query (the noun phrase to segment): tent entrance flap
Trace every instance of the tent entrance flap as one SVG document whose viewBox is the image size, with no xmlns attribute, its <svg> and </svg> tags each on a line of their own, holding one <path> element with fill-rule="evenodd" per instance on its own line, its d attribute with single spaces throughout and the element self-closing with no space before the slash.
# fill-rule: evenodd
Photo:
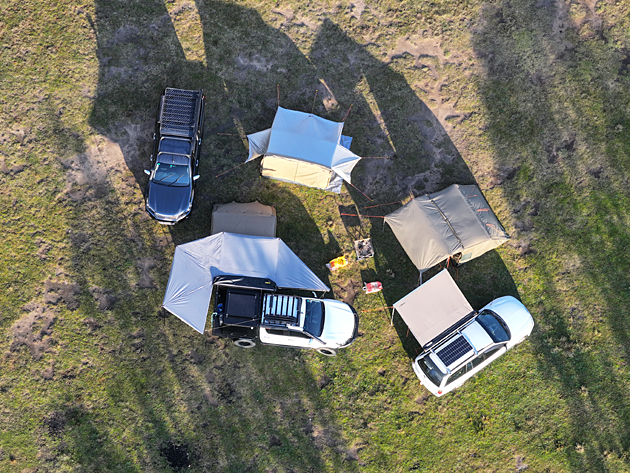
<svg viewBox="0 0 630 473">
<path fill-rule="evenodd" d="M 318 188 L 327 188 L 329 184 L 332 172 L 331 170 L 317 164 L 287 158 L 275 155 L 266 155 L 262 161 L 262 176 L 274 179 L 303 185 Z"/>
<path fill-rule="evenodd" d="M 473 311 L 472 307 L 451 277 L 447 269 L 445 269 L 425 283 L 394 304 L 394 309 L 398 312 L 417 340 L 423 347 Z"/>
</svg>

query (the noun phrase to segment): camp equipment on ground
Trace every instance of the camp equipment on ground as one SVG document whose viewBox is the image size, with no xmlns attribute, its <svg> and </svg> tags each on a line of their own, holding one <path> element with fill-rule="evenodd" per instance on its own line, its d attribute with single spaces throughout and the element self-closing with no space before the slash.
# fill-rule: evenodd
<svg viewBox="0 0 630 473">
<path fill-rule="evenodd" d="M 458 263 L 463 263 L 477 257 L 509 240 L 508 235 L 489 206 L 478 186 L 455 184 L 441 191 L 417 197 L 396 211 L 385 216 L 385 220 L 391 228 L 407 254 L 421 273 L 447 258 L 461 255 Z"/>
<path fill-rule="evenodd" d="M 344 123 L 334 122 L 311 114 L 278 107 L 273 123 L 271 128 L 248 135 L 249 151 L 248 162 L 262 155 L 262 176 L 270 178 L 340 193 L 343 180 L 351 184 L 351 171 L 361 158 L 349 150 L 352 138 L 341 135 Z"/>
<path fill-rule="evenodd" d="M 364 292 L 367 294 L 375 293 L 376 292 L 380 292 L 383 288 L 382 283 L 377 281 L 375 282 L 365 283 L 363 287 Z"/>
<path fill-rule="evenodd" d="M 329 270 L 334 271 L 339 269 L 340 268 L 347 266 L 348 262 L 344 256 L 339 257 L 332 260 L 328 263 L 326 265 Z"/>
<path fill-rule="evenodd" d="M 373 246 L 371 242 L 371 239 L 367 238 L 367 239 L 356 240 L 354 243 L 355 251 L 357 255 L 357 259 L 360 260 L 370 258 L 374 256 L 374 251 Z"/>
</svg>

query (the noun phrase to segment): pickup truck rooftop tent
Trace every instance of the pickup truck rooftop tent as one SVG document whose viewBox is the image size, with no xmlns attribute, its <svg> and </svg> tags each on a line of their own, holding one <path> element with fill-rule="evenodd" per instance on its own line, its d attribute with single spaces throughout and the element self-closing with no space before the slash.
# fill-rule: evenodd
<svg viewBox="0 0 630 473">
<path fill-rule="evenodd" d="M 257 202 L 247 203 L 239 203 L 233 202 L 226 204 L 215 204 L 212 212 L 211 235 L 224 232 L 258 236 L 276 237 L 276 212 L 274 207 L 261 204 Z"/>
<path fill-rule="evenodd" d="M 439 192 L 418 197 L 394 212 L 387 215 L 385 219 L 406 252 L 421 273 L 438 263 L 458 253 L 462 253 L 460 264 L 477 257 L 509 240 L 509 237 L 493 212 L 477 185 L 461 185 L 455 184 Z"/>
<path fill-rule="evenodd" d="M 361 158 L 349 150 L 351 138 L 342 135 L 343 122 L 339 123 L 324 119 L 312 114 L 290 110 L 279 107 L 271 128 L 247 136 L 249 143 L 249 156 L 247 162 L 264 155 L 262 162 L 262 176 L 270 178 L 341 193 L 342 179 L 351 184 L 351 171 Z"/>
<path fill-rule="evenodd" d="M 447 269 L 445 269 L 394 304 L 394 311 L 398 312 L 422 347 L 424 347 L 445 331 L 473 312 L 472 307 L 454 282 Z"/>
<path fill-rule="evenodd" d="M 280 288 L 300 289 L 326 292 L 330 290 L 289 248 L 281 239 L 275 238 L 234 234 L 222 232 L 205 238 L 177 246 L 175 253 L 163 302 L 163 307 L 199 332 L 204 332 L 207 315 L 213 287 L 214 277 L 222 275 L 236 275 L 270 279 Z"/>
</svg>

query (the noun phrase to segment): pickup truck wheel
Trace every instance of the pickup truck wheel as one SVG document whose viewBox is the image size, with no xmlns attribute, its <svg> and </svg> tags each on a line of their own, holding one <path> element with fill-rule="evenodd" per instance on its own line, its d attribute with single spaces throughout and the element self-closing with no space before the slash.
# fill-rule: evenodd
<svg viewBox="0 0 630 473">
<path fill-rule="evenodd" d="M 325 356 L 330 356 L 332 357 L 337 355 L 337 354 L 336 350 L 328 348 L 319 348 L 318 347 L 317 352 Z"/>
<path fill-rule="evenodd" d="M 234 345 L 235 345 L 242 348 L 253 348 L 256 344 L 253 340 L 247 339 L 236 339 L 238 340 L 234 340 Z"/>
</svg>

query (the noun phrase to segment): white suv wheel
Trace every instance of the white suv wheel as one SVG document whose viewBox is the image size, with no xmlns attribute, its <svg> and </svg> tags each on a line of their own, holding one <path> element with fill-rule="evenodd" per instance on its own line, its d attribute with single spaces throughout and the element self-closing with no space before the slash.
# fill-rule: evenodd
<svg viewBox="0 0 630 473">
<path fill-rule="evenodd" d="M 333 349 L 327 348 L 319 348 L 318 347 L 317 352 L 325 356 L 330 356 L 332 357 L 337 355 L 337 351 Z"/>
</svg>

